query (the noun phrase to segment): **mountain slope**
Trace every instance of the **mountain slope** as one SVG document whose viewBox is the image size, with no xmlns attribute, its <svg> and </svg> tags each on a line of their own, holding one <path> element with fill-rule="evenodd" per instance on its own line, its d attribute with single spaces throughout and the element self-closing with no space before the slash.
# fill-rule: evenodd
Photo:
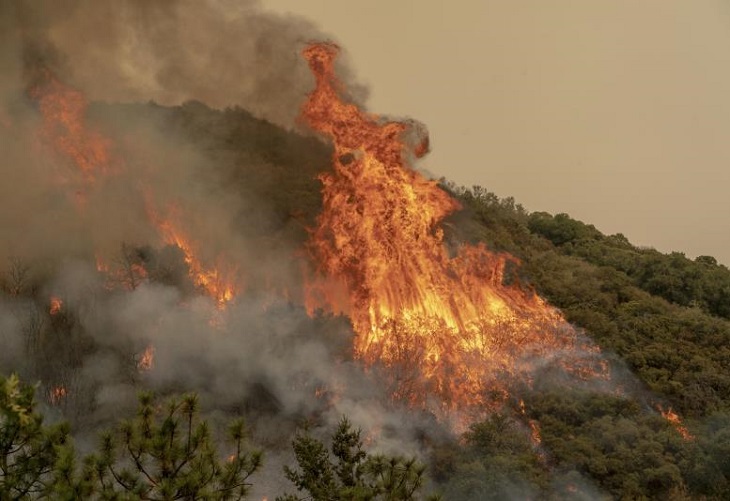
<svg viewBox="0 0 730 501">
<path fill-rule="evenodd" d="M 612 390 L 567 384 L 546 370 L 544 380 L 525 381 L 503 410 L 472 426 L 461 443 L 451 436 L 416 430 L 414 434 L 431 456 L 431 476 L 451 499 L 602 497 L 721 497 L 730 490 L 730 433 L 730 325 L 727 299 L 730 294 L 730 271 L 705 255 L 692 261 L 683 256 L 636 248 L 620 235 L 608 236 L 564 214 L 528 213 L 512 199 L 502 199 L 482 188 L 461 189 L 443 180 L 442 187 L 459 200 L 463 209 L 449 217 L 444 227 L 448 244 L 483 242 L 492 249 L 511 253 L 522 261 L 512 278 L 536 290 L 600 346 L 612 366 Z M 41 323 L 24 332 L 23 362 L 4 360 L 4 371 L 19 370 L 29 379 L 40 379 L 50 393 L 58 380 L 68 383 L 93 376 L 90 386 L 74 388 L 62 410 L 73 422 L 96 426 L 110 416 L 97 415 L 89 422 L 90 410 L 103 408 L 108 389 L 99 382 L 107 376 L 116 384 L 151 385 L 170 391 L 207 391 L 218 384 L 239 381 L 218 375 L 221 365 L 238 377 L 249 376 L 245 393 L 228 387 L 205 393 L 215 406 L 266 416 L 284 427 L 264 432 L 266 425 L 259 421 L 259 437 L 275 452 L 281 445 L 280 429 L 291 430 L 299 417 L 325 414 L 324 405 L 307 406 L 320 379 L 290 390 L 303 396 L 290 405 L 277 375 L 298 359 L 304 369 L 333 354 L 337 367 L 351 363 L 344 319 L 322 316 L 310 320 L 295 303 L 246 315 L 240 328 L 248 337 L 245 343 L 209 349 L 215 335 L 193 344 L 188 367 L 170 372 L 169 379 L 146 379 L 130 361 L 140 349 L 141 338 L 128 335 L 117 317 L 98 319 L 69 300 L 60 315 L 48 312 L 47 294 L 65 271 L 62 259 L 18 283 L 16 265 L 4 269 L 3 303 L 34 306 Z M 152 103 L 128 105 L 94 104 L 89 111 L 90 120 L 123 146 L 134 143 L 135 131 L 153 129 L 176 144 L 188 145 L 202 156 L 197 174 L 215 199 L 234 200 L 231 231 L 255 245 L 258 256 L 282 256 L 294 263 L 322 206 L 317 175 L 330 169 L 331 148 L 317 139 L 281 129 L 240 109 L 214 110 L 198 102 L 167 108 Z M 136 250 L 133 257 L 146 266 L 167 262 L 164 272 L 149 274 L 150 289 L 166 294 L 168 307 L 179 299 L 195 304 L 193 285 L 185 283 L 183 256 L 169 248 Z M 259 355 L 273 366 L 249 372 L 234 365 L 250 346 L 261 352 L 245 358 L 249 363 Z M 671 409 L 686 420 L 687 433 L 660 413 Z M 267 338 L 278 347 L 268 359 L 267 343 L 253 338 Z M 116 308 L 129 306 L 114 294 L 108 302 Z M 193 354 L 213 361 L 198 369 Z M 282 336 L 282 318 L 296 334 Z M 248 287 L 261 288 L 266 280 L 256 276 Z M 176 319 L 172 331 L 185 331 L 182 320 Z M 390 434 L 404 433 L 393 425 Z M 285 362 L 273 367 L 276 356 Z"/>
</svg>

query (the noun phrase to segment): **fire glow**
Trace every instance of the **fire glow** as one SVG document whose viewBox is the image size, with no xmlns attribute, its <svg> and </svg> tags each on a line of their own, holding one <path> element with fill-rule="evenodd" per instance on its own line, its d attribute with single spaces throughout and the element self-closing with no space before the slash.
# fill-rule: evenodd
<svg viewBox="0 0 730 501">
<path fill-rule="evenodd" d="M 530 382 L 534 366 L 555 358 L 565 371 L 581 379 L 607 377 L 608 367 L 598 358 L 599 348 L 581 339 L 560 313 L 531 290 L 520 285 L 516 271 L 520 260 L 508 254 L 491 252 L 486 246 L 449 243 L 440 227 L 445 217 L 459 209 L 459 204 L 437 185 L 410 168 L 410 158 L 423 156 L 428 148 L 425 136 L 412 144 L 405 138 L 415 135 L 406 123 L 384 120 L 340 99 L 341 86 L 334 73 L 335 45 L 315 44 L 304 51 L 318 84 L 302 108 L 302 118 L 314 129 L 332 139 L 334 147 L 334 172 L 321 175 L 323 207 L 306 247 L 316 270 L 305 278 L 305 305 L 311 315 L 318 309 L 348 316 L 357 335 L 353 353 L 369 367 L 384 366 L 393 400 L 439 412 L 489 410 L 492 405 L 502 405 L 510 396 L 505 379 L 515 377 Z M 74 193 L 85 194 L 103 178 L 125 172 L 125 163 L 116 153 L 113 141 L 86 125 L 87 104 L 84 95 L 47 74 L 28 94 L 38 102 L 43 119 L 42 138 L 75 166 L 62 180 L 73 180 Z M 163 244 L 179 247 L 193 285 L 223 309 L 241 289 L 239 267 L 204 249 L 203 241 L 195 240 L 188 216 L 195 209 L 155 198 L 154 190 L 142 180 L 137 187 L 149 222 Z M 130 262 L 125 274 L 111 270 L 104 256 L 96 256 L 101 270 L 132 290 L 148 276 L 142 264 Z M 152 369 L 154 356 L 151 348 L 142 359 L 140 370 Z"/>
<path fill-rule="evenodd" d="M 56 150 L 71 158 L 87 183 L 92 183 L 98 176 L 107 174 L 111 171 L 112 161 L 110 151 L 111 141 L 86 126 L 84 118 L 89 104 L 82 92 L 64 85 L 46 70 L 42 77 L 42 83 L 34 87 L 29 93 L 38 103 L 43 119 L 43 137 L 52 144 Z"/>
<path fill-rule="evenodd" d="M 111 153 L 113 144 L 110 139 L 87 126 L 86 117 L 88 103 L 83 93 L 63 84 L 46 70 L 41 75 L 40 82 L 29 91 L 30 97 L 37 101 L 43 120 L 41 136 L 58 153 L 72 160 L 77 172 L 60 174 L 62 184 L 69 184 L 72 178 L 75 183 L 74 189 L 79 210 L 84 209 L 86 191 L 94 186 L 99 179 L 124 169 L 124 161 Z M 197 288 L 216 301 L 220 309 L 232 300 L 237 289 L 235 273 L 237 269 L 230 266 L 206 266 L 198 256 L 197 246 L 184 229 L 183 219 L 178 208 L 172 206 L 168 212 L 174 215 L 165 218 L 155 207 L 152 196 L 143 187 L 148 217 L 164 244 L 177 246 L 183 253 L 190 277 Z M 112 272 L 97 254 L 97 263 L 101 263 L 106 273 L 121 276 L 122 282 L 129 281 L 132 289 L 137 283 L 136 277 L 146 278 L 146 271 L 137 266 L 131 278 L 122 276 L 124 272 Z M 221 272 L 218 268 L 232 271 L 228 273 Z"/>
<path fill-rule="evenodd" d="M 183 252 L 184 260 L 188 267 L 190 276 L 196 286 L 216 301 L 217 307 L 222 308 L 233 299 L 236 291 L 236 275 L 235 270 L 225 274 L 222 270 L 227 267 L 223 264 L 216 267 L 206 267 L 199 258 L 193 242 L 185 233 L 181 224 L 175 222 L 180 219 L 177 215 L 181 211 L 176 207 L 171 207 L 168 211 L 171 215 L 165 218 L 161 217 L 158 212 L 152 210 L 153 204 L 148 200 L 148 217 L 154 223 L 165 243 L 169 245 L 175 245 Z"/>
<path fill-rule="evenodd" d="M 409 158 L 425 154 L 427 140 L 411 146 L 404 139 L 409 129 L 405 123 L 384 120 L 340 99 L 342 87 L 333 70 L 338 47 L 326 43 L 310 45 L 303 53 L 315 77 L 317 85 L 302 108 L 302 117 L 312 128 L 332 139 L 334 172 L 320 176 L 323 187 L 323 210 L 312 233 L 309 248 L 318 272 L 308 283 L 307 304 L 310 314 L 319 309 L 349 316 L 356 333 L 355 355 L 369 365 L 381 364 L 393 373 L 394 397 L 422 407 L 436 396 L 441 411 L 483 409 L 490 404 L 484 395 L 502 395 L 496 399 L 503 402 L 508 396 L 500 377 L 530 370 L 529 361 L 548 358 L 557 353 L 577 356 L 565 367 L 580 377 L 605 376 L 606 367 L 593 368 L 584 353 L 598 353 L 598 347 L 583 345 L 559 312 L 531 291 L 521 287 L 515 278 L 510 286 L 505 284 L 505 276 L 520 262 L 511 255 L 491 252 L 483 245 L 463 245 L 449 251 L 440 222 L 460 206 L 447 193 L 409 167 Z"/>
<path fill-rule="evenodd" d="M 63 302 L 60 298 L 56 296 L 52 296 L 50 299 L 49 313 L 51 316 L 55 316 L 61 312 L 63 306 Z"/>
<path fill-rule="evenodd" d="M 154 365 L 154 360 L 155 350 L 154 346 L 151 344 L 146 347 L 146 348 L 139 358 L 137 362 L 137 369 L 142 372 L 150 371 Z"/>
<path fill-rule="evenodd" d="M 662 406 L 658 405 L 658 409 L 663 418 L 666 419 L 685 441 L 690 441 L 694 440 L 694 436 L 690 433 L 686 426 L 683 424 L 681 419 L 677 413 L 673 411 L 671 407 L 666 410 L 664 410 Z"/>
<path fill-rule="evenodd" d="M 49 392 L 49 401 L 51 405 L 59 405 L 63 399 L 67 397 L 68 393 L 67 389 L 63 386 L 56 386 L 51 388 Z"/>
</svg>

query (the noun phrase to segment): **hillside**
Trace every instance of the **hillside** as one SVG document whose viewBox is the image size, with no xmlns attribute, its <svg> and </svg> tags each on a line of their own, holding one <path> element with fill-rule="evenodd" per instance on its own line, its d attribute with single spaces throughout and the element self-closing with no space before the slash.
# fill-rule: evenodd
<svg viewBox="0 0 730 501">
<path fill-rule="evenodd" d="M 223 200 L 221 213 L 193 205 L 189 212 L 225 218 L 222 232 L 208 235 L 214 247 L 241 240 L 246 275 L 239 302 L 220 333 L 208 326 L 208 306 L 198 299 L 200 287 L 187 276 L 185 257 L 176 245 L 117 241 L 117 260 L 144 268 L 144 276 L 133 275 L 129 289 L 106 287 L 93 266 L 93 248 L 44 259 L 15 255 L 2 269 L 1 323 L 9 350 L 1 359 L 3 373 L 18 372 L 25 381 L 40 381 L 39 394 L 49 419 L 68 419 L 81 441 L 130 411 L 135 391 L 149 387 L 165 395 L 197 391 L 208 416 L 244 414 L 253 429 L 253 438 L 271 458 L 282 456 L 298 424 L 309 419 L 315 427 L 326 428 L 344 412 L 381 414 L 369 420 L 380 428 L 380 438 L 401 452 L 421 454 L 434 489 L 448 499 L 642 499 L 725 499 L 730 488 L 730 272 L 708 255 L 694 259 L 635 247 L 621 235 L 607 235 L 564 214 L 529 213 L 511 198 L 501 198 L 480 187 L 464 189 L 442 180 L 440 186 L 462 205 L 443 225 L 447 246 L 481 242 L 494 252 L 511 254 L 521 261 L 505 277 L 544 298 L 598 346 L 611 372 L 610 381 L 574 383 L 548 363 L 533 380 L 512 381 L 503 406 L 458 435 L 426 410 L 414 410 L 392 401 L 381 402 L 390 376 L 379 378 L 376 364 L 374 382 L 352 390 L 364 374 L 350 347 L 354 334 L 346 317 L 321 312 L 309 316 L 295 284 L 301 267 L 298 262 L 322 207 L 320 173 L 331 171 L 332 147 L 316 137 L 284 130 L 241 109 L 214 110 L 194 101 L 181 106 L 92 104 L 88 121 L 119 143 L 117 147 L 130 164 L 167 150 L 144 146 L 143 132 L 185 147 L 180 158 L 195 155 L 190 184 L 203 187 L 207 204 Z M 155 366 L 147 372 L 139 370 L 139 356 L 149 342 L 155 345 Z M 60 313 L 48 300 L 62 292 Z M 681 426 L 662 416 L 662 411 L 682 418 Z M 313 396 L 323 386 L 332 399 Z M 350 388 L 338 396 L 334 382 Z M 53 391 L 64 387 L 61 398 Z"/>
</svg>

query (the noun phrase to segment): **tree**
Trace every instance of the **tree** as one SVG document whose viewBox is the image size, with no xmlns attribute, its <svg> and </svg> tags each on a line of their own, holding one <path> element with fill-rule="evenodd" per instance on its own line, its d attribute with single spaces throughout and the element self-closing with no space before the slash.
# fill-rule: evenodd
<svg viewBox="0 0 730 501">
<path fill-rule="evenodd" d="M 64 424 L 44 426 L 42 416 L 35 412 L 34 387 L 21 383 L 16 374 L 6 378 L 0 376 L 0 499 L 23 499 L 37 496 L 50 495 L 53 491 L 59 472 L 66 471 L 64 466 L 73 455 L 70 443 L 68 426 Z"/>
<path fill-rule="evenodd" d="M 100 453 L 87 457 L 84 477 L 94 482 L 103 499 L 147 499 L 162 500 L 185 499 L 211 499 L 224 500 L 245 498 L 250 486 L 249 478 L 261 465 L 262 457 L 260 451 L 248 451 L 245 429 L 242 419 L 230 424 L 229 435 L 233 452 L 225 459 L 221 458 L 213 443 L 207 423 L 199 418 L 197 396 L 188 395 L 179 400 L 173 399 L 166 404 L 164 412 L 159 411 L 150 392 L 140 395 L 137 416 L 132 420 L 123 422 L 117 430 L 102 435 Z"/>
<path fill-rule="evenodd" d="M 463 437 L 463 448 L 451 466 L 452 471 L 445 480 L 444 493 L 449 499 L 478 499 L 491 500 L 514 499 L 532 499 L 539 498 L 541 493 L 547 498 L 549 479 L 548 469 L 535 444 L 531 441 L 530 429 L 512 416 L 505 413 L 494 413 L 483 422 L 473 423 Z"/>
<path fill-rule="evenodd" d="M 412 459 L 369 454 L 363 450 L 363 443 L 361 439 L 361 429 L 353 430 L 350 421 L 343 417 L 332 437 L 331 449 L 334 460 L 323 443 L 313 437 L 306 431 L 298 434 L 292 442 L 299 469 L 284 467 L 285 476 L 296 486 L 297 490 L 306 492 L 310 495 L 305 499 L 326 500 L 407 500 L 419 499 L 418 492 L 423 485 L 425 468 Z M 277 498 L 278 501 L 295 501 L 302 499 L 293 494 Z"/>
<path fill-rule="evenodd" d="M 558 246 L 584 239 L 591 240 L 600 239 L 603 235 L 592 225 L 588 225 L 580 221 L 572 219 L 568 214 L 560 213 L 553 216 L 544 212 L 537 212 L 531 214 L 528 220 L 528 228 L 534 233 L 536 233 L 546 238 Z"/>
</svg>

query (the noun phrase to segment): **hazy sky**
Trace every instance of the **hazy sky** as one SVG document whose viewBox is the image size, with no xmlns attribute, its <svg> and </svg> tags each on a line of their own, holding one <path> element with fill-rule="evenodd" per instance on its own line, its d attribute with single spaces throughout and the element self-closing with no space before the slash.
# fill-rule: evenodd
<svg viewBox="0 0 730 501">
<path fill-rule="evenodd" d="M 609 233 L 623 232 L 634 244 L 684 252 L 691 257 L 707 253 L 730 265 L 730 139 L 730 2 L 723 0 L 428 0 L 263 0 L 263 5 L 279 12 L 290 12 L 310 18 L 345 48 L 360 80 L 371 87 L 370 110 L 378 113 L 411 116 L 429 125 L 433 151 L 423 166 L 435 174 L 465 185 L 479 184 L 502 196 L 513 196 L 530 211 L 566 212 Z"/>
</svg>

